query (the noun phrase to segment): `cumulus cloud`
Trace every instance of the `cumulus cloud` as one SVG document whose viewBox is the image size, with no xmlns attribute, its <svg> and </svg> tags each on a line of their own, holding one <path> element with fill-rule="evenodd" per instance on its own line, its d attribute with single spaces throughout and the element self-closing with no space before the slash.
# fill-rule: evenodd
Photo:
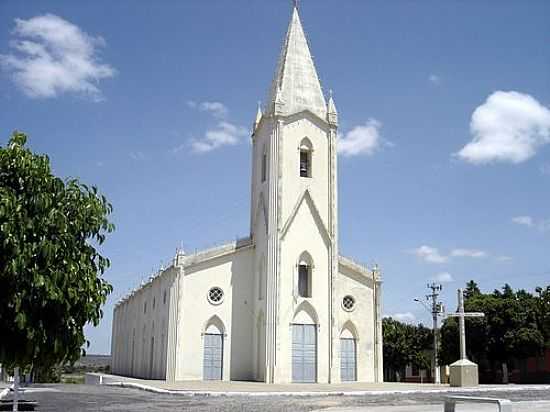
<svg viewBox="0 0 550 412">
<path fill-rule="evenodd" d="M 437 274 L 433 277 L 433 279 L 434 281 L 442 283 L 447 283 L 452 282 L 455 280 L 454 279 L 450 273 L 446 272 L 442 272 Z"/>
<path fill-rule="evenodd" d="M 441 80 L 440 76 L 439 76 L 435 74 L 430 74 L 428 78 L 429 82 L 434 85 L 437 86 L 441 84 Z"/>
<path fill-rule="evenodd" d="M 130 158 L 131 158 L 136 161 L 140 161 L 145 159 L 145 157 L 144 153 L 140 151 L 136 151 L 136 152 L 133 151 L 129 153 Z"/>
<path fill-rule="evenodd" d="M 382 139 L 380 134 L 380 130 L 383 125 L 375 119 L 371 118 L 363 125 L 357 126 L 353 128 L 343 136 L 339 136 L 337 147 L 338 153 L 347 157 L 359 155 L 371 155 L 379 149 L 382 143 Z"/>
<path fill-rule="evenodd" d="M 444 254 L 440 252 L 438 248 L 432 247 L 427 245 L 423 245 L 415 249 L 408 251 L 427 263 L 444 263 L 448 262 L 452 258 L 458 257 L 475 258 L 483 258 L 488 256 L 487 252 L 480 250 L 474 249 L 458 248 L 451 250 L 448 254 Z"/>
<path fill-rule="evenodd" d="M 474 249 L 453 249 L 451 252 L 451 256 L 456 257 L 465 257 L 478 258 L 482 258 L 487 256 L 487 253 L 483 251 Z"/>
<path fill-rule="evenodd" d="M 241 140 L 241 138 L 248 135 L 248 130 L 244 127 L 235 125 L 225 121 L 221 121 L 213 128 L 207 130 L 202 138 L 198 139 L 191 139 L 191 146 L 194 153 L 206 153 L 224 146 L 238 144 Z"/>
<path fill-rule="evenodd" d="M 207 101 L 201 102 L 196 102 L 192 100 L 188 100 L 187 105 L 191 108 L 198 109 L 199 111 L 206 112 L 210 114 L 219 119 L 223 119 L 226 118 L 229 112 L 228 108 L 222 103 L 217 101 L 211 102 Z"/>
<path fill-rule="evenodd" d="M 526 226 L 526 227 L 538 229 L 539 231 L 544 232 L 550 231 L 550 219 L 536 219 L 530 216 L 517 216 L 512 218 L 512 222 L 516 224 Z"/>
<path fill-rule="evenodd" d="M 427 262 L 432 263 L 444 263 L 448 261 L 448 257 L 441 255 L 438 249 L 425 245 L 424 245 L 412 250 L 412 253 L 416 255 L 419 258 Z"/>
<path fill-rule="evenodd" d="M 10 43 L 13 53 L 0 56 L 0 64 L 11 76 L 16 85 L 30 98 L 52 98 L 64 93 L 77 93 L 86 95 L 97 101 L 103 100 L 102 94 L 97 85 L 101 79 L 113 77 L 117 72 L 113 67 L 100 61 L 98 49 L 105 46 L 104 38 L 90 36 L 75 25 L 53 14 L 46 14 L 25 20 L 21 19 L 15 19 L 15 28 L 12 33 L 14 38 Z"/>
<path fill-rule="evenodd" d="M 530 216 L 517 216 L 512 218 L 512 222 L 517 224 L 522 225 L 529 227 L 535 226 L 534 225 L 534 219 Z"/>
<path fill-rule="evenodd" d="M 227 120 L 229 110 L 223 103 L 215 101 L 197 102 L 193 100 L 186 101 L 188 107 L 208 114 L 215 119 L 216 123 L 208 128 L 201 138 L 192 138 L 187 142 L 172 149 L 172 153 L 177 153 L 185 149 L 190 147 L 192 152 L 198 154 L 210 152 L 225 146 L 229 146 L 238 144 L 242 142 L 244 137 L 249 135 L 248 129 L 242 126 L 233 123 Z"/>
<path fill-rule="evenodd" d="M 490 95 L 484 103 L 475 109 L 471 118 L 470 129 L 473 139 L 455 155 L 464 161 L 475 164 L 484 164 L 497 162 L 520 163 L 525 161 L 532 157 L 540 147 L 550 142 L 550 110 L 530 95 L 512 91 L 497 91 Z"/>
<path fill-rule="evenodd" d="M 404 323 L 413 323 L 417 320 L 414 314 L 410 312 L 406 312 L 404 313 L 396 313 L 390 316 L 394 319 Z"/>
</svg>

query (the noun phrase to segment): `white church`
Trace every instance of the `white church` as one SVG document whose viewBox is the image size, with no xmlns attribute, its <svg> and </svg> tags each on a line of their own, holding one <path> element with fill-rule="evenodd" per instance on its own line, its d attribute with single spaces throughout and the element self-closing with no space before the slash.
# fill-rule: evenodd
<svg viewBox="0 0 550 412">
<path fill-rule="evenodd" d="M 170 267 L 161 271 L 116 304 L 113 317 L 112 344 L 112 373 L 148 379 L 185 380 L 252 380 L 270 383 L 293 383 L 304 382 L 337 383 L 346 381 L 381 382 L 383 378 L 381 295 L 381 277 L 378 268 L 368 268 L 340 255 L 338 250 L 337 155 L 336 147 L 338 116 L 332 96 L 325 99 L 297 10 L 293 7 L 292 16 L 264 111 L 258 110 L 252 133 L 252 153 L 250 227 L 250 237 L 218 247 L 189 255 L 179 250 Z"/>
</svg>

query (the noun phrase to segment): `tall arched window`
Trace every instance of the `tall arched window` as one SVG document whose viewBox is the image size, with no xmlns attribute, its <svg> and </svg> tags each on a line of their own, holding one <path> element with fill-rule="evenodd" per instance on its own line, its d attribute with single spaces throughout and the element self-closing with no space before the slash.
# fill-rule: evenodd
<svg viewBox="0 0 550 412">
<path fill-rule="evenodd" d="M 301 177 L 312 177 L 312 156 L 313 148 L 310 140 L 307 137 L 302 139 L 299 149 L 299 173 Z"/>
<path fill-rule="evenodd" d="M 297 284 L 298 296 L 308 298 L 312 297 L 312 260 L 310 255 L 305 251 L 300 257 L 298 264 L 298 275 Z"/>
<path fill-rule="evenodd" d="M 265 147 L 264 147 L 262 152 L 261 171 L 261 182 L 265 182 L 266 181 L 267 167 L 267 153 Z"/>
</svg>

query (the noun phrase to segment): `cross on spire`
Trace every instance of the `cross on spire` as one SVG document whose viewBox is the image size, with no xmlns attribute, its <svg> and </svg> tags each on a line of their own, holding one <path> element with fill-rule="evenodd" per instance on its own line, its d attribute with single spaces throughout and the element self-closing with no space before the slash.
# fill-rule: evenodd
<svg viewBox="0 0 550 412">
<path fill-rule="evenodd" d="M 484 314 L 479 312 L 464 312 L 464 302 L 463 289 L 458 289 L 457 293 L 458 297 L 458 308 L 457 312 L 446 315 L 449 317 L 459 317 L 459 327 L 460 349 L 460 359 L 463 360 L 467 359 L 466 350 L 465 327 L 465 317 L 484 317 Z"/>
</svg>

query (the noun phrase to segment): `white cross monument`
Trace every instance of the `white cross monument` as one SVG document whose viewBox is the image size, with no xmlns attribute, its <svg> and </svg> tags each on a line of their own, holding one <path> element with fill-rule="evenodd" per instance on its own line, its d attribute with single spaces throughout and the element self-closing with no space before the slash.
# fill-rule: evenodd
<svg viewBox="0 0 550 412">
<path fill-rule="evenodd" d="M 466 349 L 465 326 L 465 317 L 484 317 L 484 314 L 479 312 L 464 312 L 464 303 L 463 290 L 458 288 L 458 309 L 456 313 L 448 314 L 447 317 L 459 317 L 460 356 L 459 360 L 450 365 L 450 385 L 456 387 L 473 386 L 477 386 L 479 382 L 478 365 L 472 362 L 467 359 Z"/>
</svg>

